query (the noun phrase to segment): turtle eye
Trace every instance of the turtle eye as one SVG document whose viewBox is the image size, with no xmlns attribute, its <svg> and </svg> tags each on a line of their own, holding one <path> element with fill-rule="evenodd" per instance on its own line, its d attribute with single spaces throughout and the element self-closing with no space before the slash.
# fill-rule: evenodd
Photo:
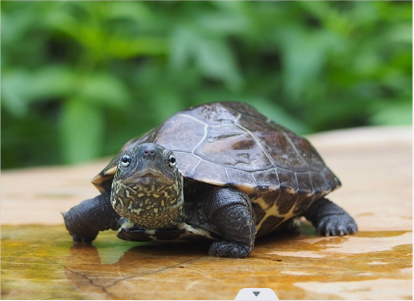
<svg viewBox="0 0 414 301">
<path fill-rule="evenodd" d="M 176 158 L 172 155 L 170 155 L 168 159 L 169 165 L 170 167 L 174 167 L 176 164 Z"/>
<path fill-rule="evenodd" d="M 123 167 L 128 167 L 130 165 L 131 161 L 131 157 L 129 155 L 125 155 L 121 158 L 121 162 L 120 162 Z"/>
</svg>

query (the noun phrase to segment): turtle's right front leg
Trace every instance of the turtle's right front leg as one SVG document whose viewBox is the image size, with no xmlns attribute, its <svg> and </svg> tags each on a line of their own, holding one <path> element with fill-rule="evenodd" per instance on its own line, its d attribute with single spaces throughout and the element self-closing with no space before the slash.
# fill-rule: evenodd
<svg viewBox="0 0 414 301">
<path fill-rule="evenodd" d="M 66 228 L 72 236 L 74 241 L 81 242 L 89 242 L 95 239 L 99 232 L 110 229 L 117 230 L 120 226 L 119 222 L 120 216 L 115 212 L 110 203 L 110 194 L 104 193 L 94 198 L 82 201 L 80 204 L 73 207 L 67 212 L 62 212 L 65 222 Z"/>
</svg>

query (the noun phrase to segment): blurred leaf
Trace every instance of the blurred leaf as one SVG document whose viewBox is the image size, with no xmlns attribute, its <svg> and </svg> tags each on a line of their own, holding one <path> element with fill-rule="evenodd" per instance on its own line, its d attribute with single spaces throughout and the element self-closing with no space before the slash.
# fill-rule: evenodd
<svg viewBox="0 0 414 301">
<path fill-rule="evenodd" d="M 109 73 L 103 72 L 95 72 L 97 73 L 92 73 L 85 77 L 79 80 L 79 93 L 81 98 L 88 102 L 93 103 L 98 106 L 105 106 L 113 108 L 121 108 L 125 107 L 130 100 L 130 94 L 128 89 L 122 81 L 118 78 Z"/>
<path fill-rule="evenodd" d="M 308 32 L 298 28 L 290 28 L 288 32 L 283 32 L 281 36 L 283 40 L 283 55 L 285 60 L 284 79 L 285 88 L 287 92 L 294 100 L 299 101 L 301 96 L 305 93 L 306 88 L 315 84 L 316 84 L 321 75 L 321 72 L 333 37 L 328 33 L 324 33 Z"/>
<path fill-rule="evenodd" d="M 131 40 L 114 38 L 110 38 L 107 45 L 107 53 L 115 58 L 119 58 L 123 59 L 142 56 L 147 55 L 156 55 L 163 54 L 167 53 L 167 43 L 166 39 L 162 38 L 148 37 L 150 38 L 136 38 Z"/>
<path fill-rule="evenodd" d="M 31 165 L 56 164 L 65 156 L 65 162 L 74 162 L 83 158 L 116 153 L 125 141 L 150 129 L 175 112 L 196 104 L 226 100 L 247 101 L 270 118 L 300 134 L 357 126 L 411 123 L 412 89 L 412 2 L 376 1 L 309 2 L 303 1 L 224 1 L 204 2 L 84 1 L 26 2 L 2 1 L 1 5 L 2 63 L 2 128 L 2 158 L 6 168 Z"/>
<path fill-rule="evenodd" d="M 250 26 L 249 21 L 244 15 L 238 14 L 232 14 L 220 12 L 221 13 L 206 13 L 202 15 L 197 21 L 200 27 L 205 29 L 211 34 L 221 35 L 234 34 L 240 34 L 246 32 Z"/>
<path fill-rule="evenodd" d="M 17 69 L 7 72 L 3 72 L 1 80 L 1 84 L 2 88 L 1 90 L 2 100 L 1 104 L 3 108 L 16 117 L 23 117 L 27 113 L 28 109 L 28 97 L 26 87 L 30 82 L 30 75 L 26 70 L 22 69 Z"/>
<path fill-rule="evenodd" d="M 138 2 L 126 2 L 122 3 L 110 2 L 100 8 L 101 16 L 97 11 L 93 10 L 91 4 L 74 4 L 86 14 L 90 16 L 90 22 L 84 22 L 76 18 L 76 16 L 68 10 L 62 10 L 54 14 L 50 14 L 47 19 L 47 24 L 67 34 L 86 48 L 91 50 L 97 59 L 112 56 L 116 58 L 127 58 L 145 55 L 164 54 L 166 51 L 166 39 L 159 37 L 137 37 L 136 35 L 132 37 L 128 37 L 122 34 L 122 31 L 118 30 L 116 26 L 110 26 L 108 30 L 102 30 L 103 26 L 110 21 L 120 20 L 124 19 L 132 21 L 134 27 L 138 27 L 138 21 L 150 18 L 150 12 L 146 6 Z"/>
<path fill-rule="evenodd" d="M 36 7 L 29 3 L 25 3 L 32 9 L 19 9 L 17 10 L 3 9 L 4 3 L 1 3 L 2 8 L 1 21 L 2 33 L 1 38 L 2 46 L 13 46 L 14 43 L 18 43 L 20 39 L 24 38 L 28 31 L 32 29 L 37 22 L 38 18 L 33 12 L 34 9 L 36 13 Z M 3 30 L 4 27 L 8 30 Z"/>
<path fill-rule="evenodd" d="M 58 9 L 52 13 L 45 15 L 42 21 L 45 27 L 50 30 L 59 31 L 63 32 L 75 39 L 77 39 L 76 31 L 78 30 L 78 23 L 75 17 L 70 15 L 69 10 L 65 9 L 66 3 L 60 2 L 59 4 L 61 9 Z"/>
<path fill-rule="evenodd" d="M 197 62 L 203 74 L 208 77 L 223 80 L 231 90 L 238 90 L 243 82 L 236 65 L 231 51 L 225 42 L 219 39 L 209 39 L 205 38 L 199 40 L 197 44 Z"/>
<path fill-rule="evenodd" d="M 390 28 L 385 34 L 388 38 L 391 43 L 398 42 L 405 43 L 409 45 L 412 45 L 412 25 L 410 24 L 402 24 Z"/>
<path fill-rule="evenodd" d="M 23 69 L 16 69 L 9 72 L 5 72 L 2 79 L 2 83 L 5 88 L 5 93 L 10 96 L 12 94 L 12 98 L 19 102 L 27 104 L 39 98 L 56 97 L 66 96 L 75 90 L 74 73 L 75 72 L 66 66 L 53 65 L 55 66 L 45 66 L 34 71 L 30 72 Z"/>
<path fill-rule="evenodd" d="M 383 104 L 377 104 L 377 108 L 371 118 L 372 123 L 376 125 L 412 125 L 412 104 L 408 102 L 402 101 L 397 101 L 390 104 L 381 103 Z"/>
<path fill-rule="evenodd" d="M 68 66 L 58 65 L 52 65 L 43 67 L 31 73 L 31 82 L 27 86 L 27 92 L 30 96 L 31 99 L 45 98 L 62 97 L 68 96 L 76 90 L 76 86 L 75 75 L 74 70 Z"/>
<path fill-rule="evenodd" d="M 181 69 L 187 67 L 190 62 L 194 59 L 202 75 L 208 78 L 224 81 L 230 90 L 238 90 L 242 84 L 242 79 L 231 50 L 223 39 L 215 38 L 214 39 L 199 35 L 190 28 L 179 26 L 173 32 L 171 42 L 171 47 L 170 64 L 173 69 Z"/>
<path fill-rule="evenodd" d="M 159 124 L 176 113 L 182 110 L 183 108 L 181 104 L 182 102 L 180 98 L 175 94 L 165 89 L 162 89 L 154 95 L 155 97 L 154 101 L 150 101 L 149 104 L 152 111 L 152 115 L 157 124 Z"/>
<path fill-rule="evenodd" d="M 196 36 L 193 31 L 186 27 L 182 26 L 178 26 L 171 32 L 170 47 L 170 53 L 169 57 L 170 61 L 170 66 L 174 69 L 181 69 L 185 67 L 190 60 L 194 58 L 193 50 L 196 45 Z"/>
<path fill-rule="evenodd" d="M 98 156 L 101 152 L 103 141 L 105 126 L 102 111 L 80 98 L 73 98 L 65 101 L 61 114 L 60 125 L 62 136 L 62 151 L 65 163 L 74 163 L 93 159 Z"/>
<path fill-rule="evenodd" d="M 38 166 L 40 161 L 49 164 L 62 164 L 62 159 L 61 152 L 56 148 L 59 144 L 58 133 L 57 129 L 46 112 L 38 110 L 32 110 L 22 118 L 14 116 L 4 109 L 1 114 L 1 121 L 2 127 L 1 131 L 2 139 L 1 154 L 2 160 L 1 165 L 2 169 L 13 168 L 18 168 L 24 166 Z"/>
<path fill-rule="evenodd" d="M 109 3 L 107 12 L 107 16 L 108 20 L 115 19 L 127 19 L 131 20 L 135 22 L 148 20 L 152 15 L 150 10 L 146 4 L 138 1 L 130 2 L 119 2 L 115 1 Z"/>
</svg>

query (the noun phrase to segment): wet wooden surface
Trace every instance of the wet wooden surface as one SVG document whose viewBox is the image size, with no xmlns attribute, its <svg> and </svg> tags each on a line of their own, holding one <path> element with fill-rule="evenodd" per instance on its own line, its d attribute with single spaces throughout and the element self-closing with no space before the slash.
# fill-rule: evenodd
<svg viewBox="0 0 414 301">
<path fill-rule="evenodd" d="M 64 226 L 59 211 L 65 211 L 82 200 L 96 195 L 97 191 L 90 183 L 90 179 L 106 165 L 106 160 L 68 167 L 39 168 L 2 172 L 1 183 L 1 299 L 216 299 L 233 300 L 241 288 L 254 287 L 272 288 L 280 299 L 412 299 L 412 133 L 410 128 L 369 128 L 333 132 L 310 136 L 311 141 L 341 180 L 344 186 L 329 197 L 349 212 L 356 220 L 360 230 L 356 235 L 341 237 L 317 237 L 310 223 L 303 221 L 299 232 L 273 235 L 258 240 L 249 259 L 228 259 L 208 257 L 206 245 L 168 245 L 128 242 L 117 239 L 113 230 L 101 233 L 93 245 L 74 245 Z"/>
</svg>

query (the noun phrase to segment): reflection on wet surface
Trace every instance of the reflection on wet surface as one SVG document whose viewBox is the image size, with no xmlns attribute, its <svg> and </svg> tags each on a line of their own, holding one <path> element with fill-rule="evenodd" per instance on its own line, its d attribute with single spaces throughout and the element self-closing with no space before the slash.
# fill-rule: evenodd
<svg viewBox="0 0 414 301">
<path fill-rule="evenodd" d="M 93 245 L 74 245 L 63 226 L 2 226 L 2 241 L 1 250 L 2 266 L 1 295 L 3 299 L 210 299 L 234 299 L 240 289 L 247 287 L 271 287 L 280 299 L 412 299 L 412 232 L 403 231 L 360 232 L 356 235 L 341 237 L 316 237 L 314 229 L 304 222 L 299 233 L 292 233 L 260 239 L 248 259 L 226 259 L 207 256 L 208 245 L 181 244 L 177 245 L 130 242 L 119 240 L 113 232 L 102 232 Z"/>
</svg>

